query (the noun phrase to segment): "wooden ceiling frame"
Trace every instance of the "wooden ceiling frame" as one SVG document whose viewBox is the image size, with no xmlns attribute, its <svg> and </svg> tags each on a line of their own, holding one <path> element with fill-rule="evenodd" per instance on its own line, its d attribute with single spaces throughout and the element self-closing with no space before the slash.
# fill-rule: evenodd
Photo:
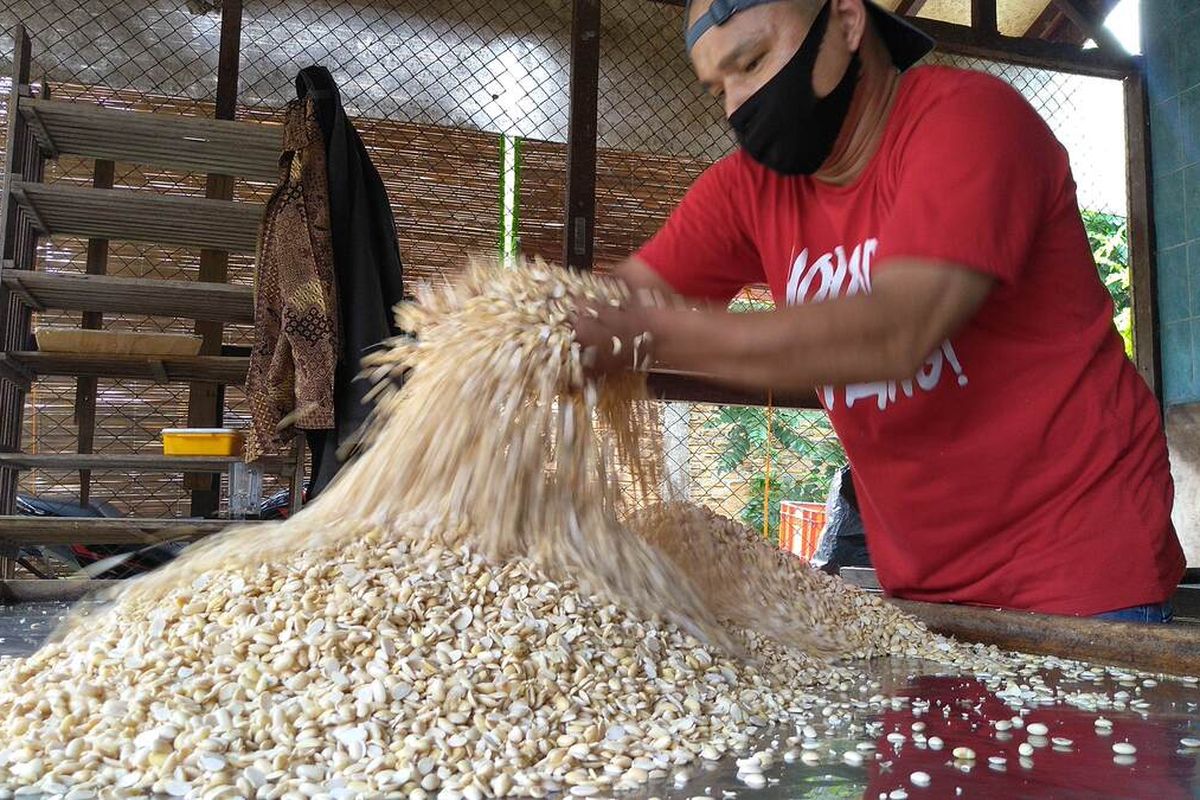
<svg viewBox="0 0 1200 800">
<path fill-rule="evenodd" d="M 1096 30 L 1104 30 L 1103 21 L 1117 4 L 1118 0 L 1074 0 L 1069 5 L 1070 13 L 1056 0 L 1049 2 L 1038 17 L 1022 35 L 1027 38 L 1037 38 L 1071 44 L 1082 45 L 1089 38 L 1095 38 Z"/>
<path fill-rule="evenodd" d="M 1103 45 L 1086 50 L 1080 45 L 1092 35 L 1104 36 L 1101 22 L 1116 0 L 1070 0 L 1071 12 L 1083 22 L 1084 31 L 1066 15 L 1060 3 L 1066 0 L 1048 0 L 1046 10 L 1022 37 L 1005 36 L 997 31 L 995 0 L 971 0 L 973 25 L 968 26 L 915 17 L 924 5 L 924 0 L 902 0 L 898 7 L 915 25 L 931 35 L 943 52 L 1064 72 L 1116 79 L 1123 79 L 1138 72 L 1137 60 L 1121 49 Z M 657 3 L 684 7 L 686 0 L 648 0 Z M 1069 29 L 1075 34 L 1069 37 L 1063 32 Z"/>
</svg>

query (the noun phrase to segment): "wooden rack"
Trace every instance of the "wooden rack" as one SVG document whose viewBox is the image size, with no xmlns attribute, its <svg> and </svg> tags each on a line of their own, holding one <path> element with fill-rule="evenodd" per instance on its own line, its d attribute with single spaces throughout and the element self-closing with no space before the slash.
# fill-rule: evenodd
<svg viewBox="0 0 1200 800">
<path fill-rule="evenodd" d="M 234 179 L 275 180 L 282 143 L 280 126 L 221 119 L 127 111 L 49 99 L 45 89 L 36 97 L 29 81 L 30 42 L 21 26 L 17 26 L 7 142 L 0 205 L 0 295 L 2 350 L 0 354 L 0 579 L 12 578 L 14 549 L 21 545 L 76 543 L 144 543 L 211 534 L 229 523 L 206 518 L 216 511 L 216 473 L 226 472 L 236 459 L 93 453 L 96 381 L 117 378 L 190 383 L 189 425 L 207 427 L 220 422 L 221 387 L 245 383 L 249 358 L 222 355 L 222 325 L 254 321 L 252 289 L 225 283 L 227 254 L 255 252 L 263 206 L 232 200 Z M 194 492 L 190 519 L 112 519 L 14 516 L 17 473 L 29 469 L 79 471 L 83 503 L 87 503 L 92 471 L 176 472 Z M 50 310 L 81 312 L 83 328 L 101 328 L 104 313 L 129 313 L 192 319 L 204 342 L 200 355 L 189 357 L 122 356 L 96 353 L 52 353 L 29 351 L 30 314 Z M 69 376 L 77 379 L 78 453 L 20 453 L 24 396 L 34 382 L 45 376 Z M 109 240 L 145 242 L 200 250 L 200 281 L 156 280 L 105 275 Z M 113 188 L 113 166 L 117 162 L 210 176 L 206 198 L 167 195 L 150 191 Z M 67 235 L 89 239 L 87 275 L 35 272 L 38 236 Z M 95 160 L 93 186 L 42 183 L 44 161 L 63 155 Z M 302 448 L 299 442 L 287 456 L 257 463 L 264 471 L 289 476 L 294 509 L 302 496 Z"/>
</svg>

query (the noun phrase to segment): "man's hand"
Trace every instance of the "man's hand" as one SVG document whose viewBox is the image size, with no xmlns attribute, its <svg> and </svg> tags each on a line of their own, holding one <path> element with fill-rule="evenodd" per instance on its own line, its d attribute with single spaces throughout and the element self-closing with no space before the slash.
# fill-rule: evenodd
<svg viewBox="0 0 1200 800">
<path fill-rule="evenodd" d="M 575 336 L 583 349 L 583 366 L 590 375 L 601 375 L 632 369 L 646 370 L 653 361 L 654 339 L 652 328 L 657 310 L 670 306 L 682 305 L 683 301 L 653 269 L 634 256 L 613 267 L 613 275 L 627 286 L 630 299 L 620 307 L 577 302 L 574 320 Z"/>
<path fill-rule="evenodd" d="M 603 304 L 591 304 L 581 300 L 576 303 L 576 311 L 572 321 L 575 329 L 575 337 L 582 349 L 582 363 L 587 373 L 596 376 L 633 369 L 640 370 L 647 369 L 652 359 L 653 336 L 650 330 L 650 310 L 635 299 L 620 307 Z"/>
</svg>

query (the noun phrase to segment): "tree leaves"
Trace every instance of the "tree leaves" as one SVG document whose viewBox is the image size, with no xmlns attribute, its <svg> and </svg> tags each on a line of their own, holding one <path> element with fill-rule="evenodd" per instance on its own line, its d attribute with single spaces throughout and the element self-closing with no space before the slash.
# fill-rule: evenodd
<svg viewBox="0 0 1200 800">
<path fill-rule="evenodd" d="M 1128 259 L 1128 230 L 1126 217 L 1085 210 L 1081 213 L 1094 259 L 1102 281 L 1112 297 L 1114 304 L 1114 323 L 1124 342 L 1127 355 L 1132 359 L 1134 355 L 1132 329 L 1132 303 L 1131 280 Z"/>
</svg>

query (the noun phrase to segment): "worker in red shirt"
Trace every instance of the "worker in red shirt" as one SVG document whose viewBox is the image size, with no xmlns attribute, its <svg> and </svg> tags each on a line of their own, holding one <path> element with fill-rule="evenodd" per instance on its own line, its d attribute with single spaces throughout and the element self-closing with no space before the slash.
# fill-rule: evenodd
<svg viewBox="0 0 1200 800">
<path fill-rule="evenodd" d="M 675 292 L 693 301 L 691 310 L 639 304 L 578 314 L 575 328 L 593 370 L 625 369 L 633 352 L 673 369 L 701 372 L 743 389 L 816 390 L 852 463 L 872 561 L 887 592 L 911 599 L 1156 622 L 1170 620 L 1170 600 L 1185 563 L 1170 517 L 1174 493 L 1157 402 L 1122 351 L 1109 296 L 1099 279 L 1080 215 L 1067 153 L 1030 105 L 1006 83 L 981 73 L 931 66 L 908 69 L 933 47 L 926 35 L 867 0 L 695 0 L 687 10 L 686 43 L 696 74 L 724 108 L 741 147 L 701 175 L 662 229 L 617 272 L 633 288 Z M 768 283 L 778 311 L 730 314 L 723 306 L 746 285 Z"/>
</svg>

